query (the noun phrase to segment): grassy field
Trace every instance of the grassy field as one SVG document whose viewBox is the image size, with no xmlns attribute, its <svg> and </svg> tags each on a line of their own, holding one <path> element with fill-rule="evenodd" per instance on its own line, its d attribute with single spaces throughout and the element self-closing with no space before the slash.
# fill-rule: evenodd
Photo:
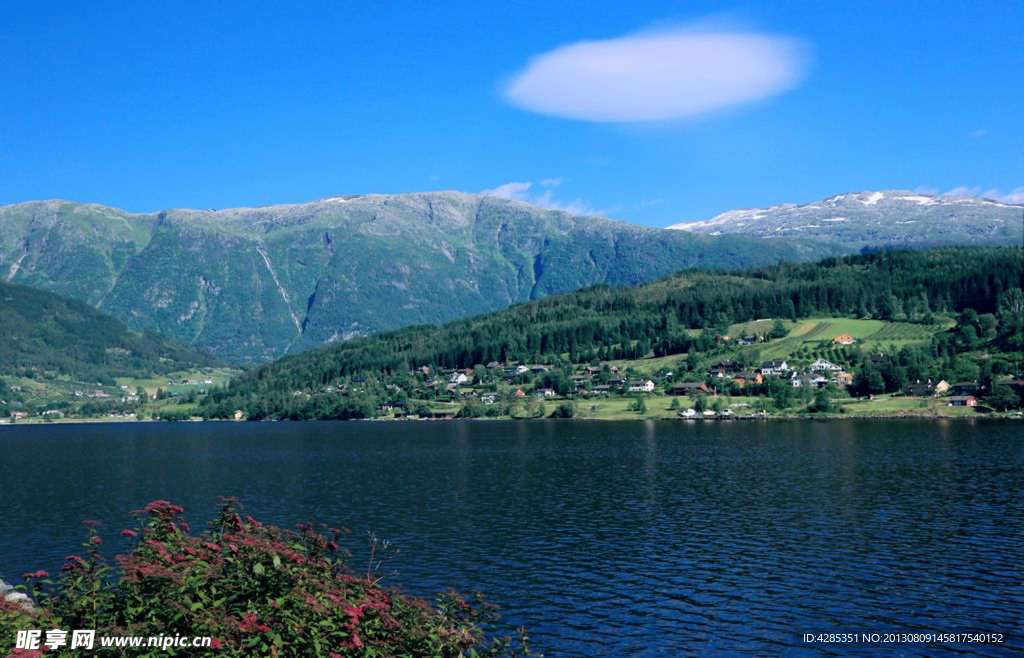
<svg viewBox="0 0 1024 658">
<path fill-rule="evenodd" d="M 888 395 L 879 395 L 870 400 L 858 399 L 839 401 L 845 413 L 853 415 L 892 415 L 896 414 L 956 417 L 973 416 L 979 414 L 975 408 L 965 407 L 950 407 L 945 398 L 929 398 L 907 397 Z"/>
<path fill-rule="evenodd" d="M 685 360 L 685 355 L 678 354 L 661 357 L 656 357 L 634 360 L 613 360 L 606 362 L 611 366 L 615 366 L 622 370 L 629 368 L 633 368 L 639 373 L 646 375 L 650 375 L 661 370 L 669 371 L 673 371 L 678 368 L 680 362 Z"/>
<path fill-rule="evenodd" d="M 808 358 L 817 358 L 835 349 L 844 349 L 844 346 L 833 343 L 833 338 L 845 333 L 857 340 L 851 347 L 858 347 L 874 352 L 886 352 L 896 350 L 904 346 L 928 341 L 935 334 L 948 328 L 952 322 L 947 320 L 934 325 L 924 325 L 901 322 L 840 318 L 812 318 L 795 323 L 787 323 L 791 333 L 786 337 L 758 345 L 763 359 L 792 358 L 800 353 Z"/>
<path fill-rule="evenodd" d="M 760 345 L 762 358 L 768 359 L 791 358 L 796 352 L 811 346 L 823 349 L 834 347 L 833 339 L 841 334 L 848 334 L 860 341 L 882 330 L 886 323 L 879 320 L 863 320 L 843 318 L 813 318 L 794 323 L 786 323 L 790 330 L 788 337 L 771 341 Z"/>
<path fill-rule="evenodd" d="M 746 336 L 764 335 L 770 332 L 774 323 L 773 320 L 768 319 L 735 324 L 729 326 L 728 330 L 731 337 L 736 338 L 742 338 Z"/>
<path fill-rule="evenodd" d="M 127 386 L 130 391 L 134 393 L 139 386 L 145 388 L 150 395 L 154 394 L 158 388 L 177 394 L 187 394 L 194 390 L 203 390 L 223 385 L 239 374 L 239 370 L 224 368 L 209 368 L 203 369 L 179 372 L 164 376 L 145 378 L 120 378 L 116 380 L 119 386 Z M 168 384 L 169 381 L 179 382 L 179 381 L 195 380 L 197 385 Z M 213 384 L 204 384 L 205 379 L 211 379 Z"/>
</svg>

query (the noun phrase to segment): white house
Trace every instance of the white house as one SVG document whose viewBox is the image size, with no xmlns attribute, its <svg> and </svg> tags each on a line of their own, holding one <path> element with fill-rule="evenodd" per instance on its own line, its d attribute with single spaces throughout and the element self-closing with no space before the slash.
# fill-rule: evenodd
<svg viewBox="0 0 1024 658">
<path fill-rule="evenodd" d="M 467 383 L 469 381 L 469 377 L 465 374 L 461 372 L 456 372 L 451 375 L 449 379 L 449 383 L 459 385 Z"/>
<path fill-rule="evenodd" d="M 553 397 L 557 394 L 553 389 L 549 388 L 543 388 L 536 391 L 537 397 Z"/>
<path fill-rule="evenodd" d="M 653 381 L 649 380 L 642 381 L 631 381 L 628 388 L 628 392 L 653 392 L 655 385 Z"/>
<path fill-rule="evenodd" d="M 809 383 L 816 388 L 822 388 L 829 384 L 829 380 L 820 374 L 809 377 Z"/>
<path fill-rule="evenodd" d="M 760 370 L 762 375 L 780 375 L 786 372 L 790 369 L 785 360 L 773 360 L 762 363 Z"/>
<path fill-rule="evenodd" d="M 836 364 L 830 362 L 824 359 L 819 359 L 810 365 L 810 370 L 815 371 L 843 372 L 843 368 Z"/>
</svg>

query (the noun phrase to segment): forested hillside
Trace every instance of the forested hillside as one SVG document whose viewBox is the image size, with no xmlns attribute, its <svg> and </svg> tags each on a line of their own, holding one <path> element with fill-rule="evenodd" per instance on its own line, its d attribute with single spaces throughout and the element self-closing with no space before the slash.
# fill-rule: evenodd
<svg viewBox="0 0 1024 658">
<path fill-rule="evenodd" d="M 205 403 L 212 416 L 243 408 L 250 416 L 283 417 L 300 402 L 300 396 L 355 379 L 406 375 L 418 367 L 467 369 L 490 362 L 549 363 L 582 363 L 665 355 L 714 353 L 730 325 L 766 318 L 792 320 L 820 316 L 862 318 L 932 324 L 938 315 L 968 314 L 942 344 L 947 356 L 976 348 L 983 338 L 996 347 L 1019 351 L 1022 332 L 1019 319 L 999 304 L 1019 305 L 1024 262 L 1019 248 L 949 248 L 926 251 L 893 251 L 830 259 L 814 264 L 772 266 L 736 272 L 696 271 L 680 273 L 650 284 L 627 288 L 597 286 L 513 307 L 505 311 L 450 323 L 441 327 L 418 326 L 314 350 L 266 364 L 233 381 L 227 389 L 215 392 Z"/>
<path fill-rule="evenodd" d="M 28 287 L 0 282 L 0 376 L 22 376 L 30 378 L 72 378 L 78 381 L 112 383 L 115 377 L 141 377 L 215 365 L 217 361 L 207 353 L 152 333 L 140 333 L 129 330 L 123 322 L 84 303 Z"/>
</svg>

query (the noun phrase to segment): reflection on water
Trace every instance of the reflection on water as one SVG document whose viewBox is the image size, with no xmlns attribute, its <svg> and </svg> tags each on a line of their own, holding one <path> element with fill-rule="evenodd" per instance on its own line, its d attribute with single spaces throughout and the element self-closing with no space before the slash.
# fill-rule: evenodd
<svg viewBox="0 0 1024 658">
<path fill-rule="evenodd" d="M 367 528 L 399 545 L 394 582 L 425 596 L 449 586 L 480 589 L 504 608 L 510 625 L 527 624 L 537 648 L 549 655 L 821 652 L 800 643 L 802 632 L 958 632 L 988 630 L 1006 633 L 1010 647 L 963 647 L 979 653 L 1020 649 L 1024 603 L 1024 440 L 1020 426 L 1003 423 L 886 421 L 685 423 L 645 422 L 233 424 L 0 427 L 0 573 L 10 579 L 29 569 L 53 568 L 82 540 L 81 520 L 104 520 L 110 540 L 129 520 L 126 512 L 159 497 L 184 505 L 193 519 L 209 519 L 221 494 L 240 497 L 256 517 L 287 525 L 311 519 L 350 527 L 357 555 Z"/>
</svg>

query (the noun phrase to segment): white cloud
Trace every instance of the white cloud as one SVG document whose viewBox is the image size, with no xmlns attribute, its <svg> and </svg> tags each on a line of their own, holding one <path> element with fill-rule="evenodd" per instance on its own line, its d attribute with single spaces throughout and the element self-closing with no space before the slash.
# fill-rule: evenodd
<svg viewBox="0 0 1024 658">
<path fill-rule="evenodd" d="M 968 137 L 972 139 L 982 138 L 988 135 L 988 130 L 983 128 L 972 131 L 968 133 Z"/>
<path fill-rule="evenodd" d="M 691 26 L 665 30 L 649 31 L 601 41 L 584 41 L 563 46 L 535 57 L 504 87 L 503 96 L 514 105 L 534 112 L 566 118 L 600 122 L 660 121 L 694 116 L 767 98 L 796 87 L 805 74 L 805 46 L 796 39 L 743 31 Z"/>
<path fill-rule="evenodd" d="M 980 197 L 1005 203 L 1024 204 L 1024 186 L 1018 186 L 1004 193 L 1000 190 L 996 188 L 983 189 L 981 186 L 959 186 L 942 193 L 943 196 L 973 196 Z M 931 193 L 935 193 L 934 189 Z"/>
<path fill-rule="evenodd" d="M 568 202 L 555 199 L 553 195 L 553 190 L 549 189 L 540 194 L 530 193 L 533 186 L 532 181 L 506 183 L 491 189 L 481 190 L 481 195 L 520 200 L 550 210 L 560 210 L 573 215 L 590 215 L 599 214 L 599 211 L 592 208 L 580 198 Z M 541 187 L 558 187 L 562 182 L 563 178 L 547 178 L 540 182 Z"/>
<path fill-rule="evenodd" d="M 523 200 L 533 183 L 527 180 L 526 182 L 511 182 L 500 185 L 495 188 L 482 190 L 479 194 L 487 196 L 493 196 L 502 198 Z"/>
</svg>

